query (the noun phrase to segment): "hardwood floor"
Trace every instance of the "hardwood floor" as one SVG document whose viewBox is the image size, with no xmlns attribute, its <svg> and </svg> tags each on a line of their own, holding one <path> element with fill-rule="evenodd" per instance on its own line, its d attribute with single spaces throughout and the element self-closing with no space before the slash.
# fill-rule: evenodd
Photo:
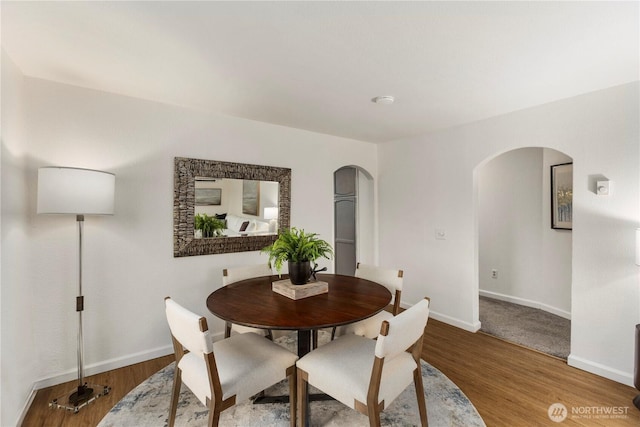
<svg viewBox="0 0 640 427">
<path fill-rule="evenodd" d="M 508 343 L 482 333 L 470 333 L 431 319 L 427 325 L 423 358 L 455 382 L 473 403 L 489 427 L 546 426 L 640 426 L 640 413 L 632 403 L 633 397 L 639 393 L 635 389 L 568 366 L 564 361 Z M 110 394 L 81 409 L 78 414 L 48 408 L 48 402 L 75 387 L 73 382 L 41 390 L 37 394 L 23 424 L 27 427 L 56 427 L 95 426 L 110 409 L 125 395 L 138 384 L 173 360 L 173 355 L 89 377 L 87 381 L 99 384 L 108 384 L 113 388 Z M 561 423 L 552 422 L 548 416 L 548 407 L 555 402 L 565 404 L 569 416 Z M 606 418 L 595 411 L 612 411 L 614 407 L 621 418 Z M 591 416 L 587 419 L 586 411 L 591 411 Z"/>
<path fill-rule="evenodd" d="M 633 397 L 639 393 L 635 389 L 569 366 L 562 360 L 503 341 L 483 333 L 471 333 L 430 319 L 426 331 L 426 338 L 422 357 L 456 383 L 478 410 L 488 426 L 640 426 L 640 412 L 632 403 Z M 568 409 L 568 417 L 561 423 L 552 422 L 548 415 L 548 407 L 554 403 L 561 403 Z M 623 411 L 626 418 L 606 418 L 602 415 L 596 415 L 593 411 L 613 411 Z M 592 412 L 591 418 L 587 418 L 586 410 Z M 575 410 L 582 414 L 571 414 Z"/>
<path fill-rule="evenodd" d="M 96 426 L 108 411 L 130 391 L 151 375 L 175 360 L 173 355 L 170 355 L 96 375 L 86 377 L 87 382 L 95 384 L 108 385 L 112 388 L 110 393 L 97 399 L 90 404 L 82 408 L 76 414 L 60 409 L 53 409 L 48 406 L 53 399 L 64 396 L 77 386 L 77 381 L 70 382 L 39 390 L 36 395 L 32 404 L 24 419 L 22 426 L 27 427 L 55 427 Z M 142 427 L 140 426 L 121 426 L 125 427 Z"/>
</svg>

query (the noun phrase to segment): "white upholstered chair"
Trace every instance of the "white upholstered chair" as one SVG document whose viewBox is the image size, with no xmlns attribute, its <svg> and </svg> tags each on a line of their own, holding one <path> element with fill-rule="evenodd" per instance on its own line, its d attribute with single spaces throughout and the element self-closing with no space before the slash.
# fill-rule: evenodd
<svg viewBox="0 0 640 427">
<path fill-rule="evenodd" d="M 373 281 L 385 286 L 392 293 L 393 303 L 393 311 L 390 313 L 384 310 L 371 317 L 355 323 L 336 328 L 334 336 L 338 336 L 346 334 L 354 334 L 371 338 L 377 337 L 383 320 L 387 320 L 398 314 L 400 307 L 401 294 L 403 286 L 403 270 L 383 268 L 362 263 L 358 263 L 356 267 L 355 276 L 361 278 Z"/>
<path fill-rule="evenodd" d="M 167 297 L 165 301 L 166 314 L 172 337 L 176 360 L 173 389 L 169 417 L 169 427 L 174 426 L 181 386 L 183 382 L 209 410 L 208 427 L 217 426 L 221 412 L 288 377 L 289 381 L 291 408 L 290 407 L 291 427 L 295 426 L 296 415 L 295 398 L 296 376 L 295 363 L 298 357 L 284 348 L 256 334 L 238 334 L 220 341 L 213 343 L 209 333 L 206 319 L 193 313 Z"/>
<path fill-rule="evenodd" d="M 264 276 L 268 276 L 273 274 L 271 266 L 268 264 L 263 264 L 239 267 L 223 269 L 223 285 L 228 285 L 242 280 Z M 270 339 L 272 339 L 272 334 L 270 330 L 249 327 L 226 322 L 225 337 L 228 338 L 232 332 L 237 333 L 246 333 L 250 332 L 265 336 Z"/>
<path fill-rule="evenodd" d="M 380 413 L 413 381 L 415 385 L 419 411 L 422 426 L 428 426 L 420 360 L 424 333 L 429 314 L 429 299 L 424 299 L 412 307 L 392 318 L 383 322 L 377 340 L 351 334 L 341 336 L 302 357 L 297 363 L 298 389 L 298 415 L 303 426 L 307 416 L 305 403 L 307 398 L 308 385 L 314 386 L 349 407 L 367 415 L 371 426 L 380 426 Z"/>
</svg>

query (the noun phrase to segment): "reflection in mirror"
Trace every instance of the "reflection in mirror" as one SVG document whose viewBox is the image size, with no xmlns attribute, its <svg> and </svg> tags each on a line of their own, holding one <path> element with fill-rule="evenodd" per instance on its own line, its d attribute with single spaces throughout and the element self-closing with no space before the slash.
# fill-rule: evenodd
<svg viewBox="0 0 640 427">
<path fill-rule="evenodd" d="M 279 186 L 277 182 L 204 177 L 197 176 L 195 180 L 195 214 L 205 214 L 223 221 L 225 226 L 220 235 L 229 237 L 247 235 L 258 235 L 277 234 L 277 230 L 271 226 L 272 210 L 278 207 L 278 192 Z"/>
<path fill-rule="evenodd" d="M 289 228 L 291 170 L 285 168 L 184 158 L 174 158 L 174 257 L 259 250 L 275 241 L 279 227 Z M 197 238 L 194 226 L 194 218 L 196 214 L 207 215 L 221 220 L 224 227 L 215 237 L 205 238 Z"/>
</svg>

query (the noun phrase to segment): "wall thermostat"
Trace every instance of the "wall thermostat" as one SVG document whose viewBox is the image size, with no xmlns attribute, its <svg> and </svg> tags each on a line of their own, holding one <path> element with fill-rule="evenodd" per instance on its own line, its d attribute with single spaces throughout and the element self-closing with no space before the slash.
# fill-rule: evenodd
<svg viewBox="0 0 640 427">
<path fill-rule="evenodd" d="M 609 195 L 610 191 L 610 181 L 606 180 L 602 181 L 597 181 L 596 190 L 596 194 L 599 195 Z"/>
</svg>

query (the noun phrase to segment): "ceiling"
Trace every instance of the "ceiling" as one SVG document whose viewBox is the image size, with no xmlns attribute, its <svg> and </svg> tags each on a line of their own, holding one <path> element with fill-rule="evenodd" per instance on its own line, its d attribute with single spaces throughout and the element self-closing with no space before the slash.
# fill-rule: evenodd
<svg viewBox="0 0 640 427">
<path fill-rule="evenodd" d="M 338 2 L 149 2 L 1 2 L 2 46 L 24 75 L 98 90 L 365 141 L 380 142 L 431 132 L 639 79 L 639 2 L 630 2 Z M 397 101 L 390 106 L 370 102 L 377 95 L 393 95 Z"/>
</svg>

